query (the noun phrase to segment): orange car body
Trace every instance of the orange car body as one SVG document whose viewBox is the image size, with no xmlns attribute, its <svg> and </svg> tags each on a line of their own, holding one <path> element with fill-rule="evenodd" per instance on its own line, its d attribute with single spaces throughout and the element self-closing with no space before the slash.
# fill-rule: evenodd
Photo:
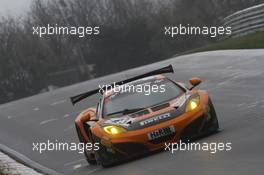
<svg viewBox="0 0 264 175">
<path fill-rule="evenodd" d="M 110 125 L 108 119 L 101 116 L 98 118 L 96 108 L 89 108 L 81 113 L 76 119 L 75 122 L 80 141 L 86 143 L 91 143 L 98 142 L 100 145 L 100 150 L 86 153 L 92 155 L 87 157 L 90 159 L 94 159 L 96 163 L 101 163 L 104 165 L 108 165 L 119 160 L 127 159 L 144 153 L 151 152 L 164 148 L 166 143 L 178 142 L 180 140 L 187 141 L 200 136 L 200 135 L 217 131 L 218 127 L 218 122 L 214 108 L 207 92 L 205 91 L 194 88 L 187 88 L 187 86 L 181 83 L 175 83 L 179 86 L 184 89 L 183 93 L 171 100 L 160 104 L 148 107 L 130 114 L 129 115 L 133 120 L 134 123 L 141 123 L 132 129 L 125 128 L 126 131 L 115 135 L 109 133 L 104 130 L 104 126 Z M 186 110 L 188 103 L 193 97 L 198 97 L 199 101 L 193 110 L 187 111 Z M 159 132 L 165 128 L 168 130 L 168 134 L 159 137 Z M 196 78 L 190 80 L 190 84 L 200 84 L 200 79 Z M 156 79 L 168 79 L 160 75 L 153 77 Z M 109 96 L 109 92 L 103 94 L 104 97 Z M 141 111 L 147 111 L 147 113 L 141 113 Z M 110 123 L 111 125 L 115 125 L 115 123 Z M 136 114 L 136 118 L 132 115 Z M 151 138 L 155 135 L 155 139 Z"/>
</svg>

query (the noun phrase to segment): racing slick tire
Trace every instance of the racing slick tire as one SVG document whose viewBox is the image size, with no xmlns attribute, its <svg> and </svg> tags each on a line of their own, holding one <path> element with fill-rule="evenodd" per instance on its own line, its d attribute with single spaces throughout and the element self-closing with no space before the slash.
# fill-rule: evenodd
<svg viewBox="0 0 264 175">
<path fill-rule="evenodd" d="M 87 149 L 86 151 L 85 149 L 84 154 L 86 158 L 86 161 L 91 165 L 97 165 L 97 161 L 96 160 L 92 154 L 87 152 Z"/>
<path fill-rule="evenodd" d="M 116 163 L 118 162 L 114 163 L 103 162 L 105 161 L 101 162 L 102 167 L 106 168 L 116 165 L 114 164 L 118 164 Z"/>
<path fill-rule="evenodd" d="M 102 166 L 106 168 L 109 167 L 113 166 L 119 163 L 120 163 L 120 159 L 115 155 L 111 153 L 107 152 L 107 148 L 101 145 L 100 148 L 100 149 L 97 153 L 99 154 L 97 154 L 99 161 Z"/>
<path fill-rule="evenodd" d="M 96 165 L 97 163 L 96 159 L 95 158 L 92 154 L 93 153 L 88 152 L 85 148 L 84 151 L 84 155 L 86 159 L 87 162 L 92 165 Z M 81 134 L 80 130 L 76 124 L 76 126 L 77 133 L 79 140 L 79 142 L 82 143 L 87 144 L 87 143 Z"/>
<path fill-rule="evenodd" d="M 213 104 L 210 98 L 208 103 L 209 109 L 209 114 L 207 114 L 211 117 L 210 118 L 207 123 L 206 126 L 206 132 L 209 134 L 217 132 L 219 129 L 219 124 L 216 112 Z"/>
</svg>

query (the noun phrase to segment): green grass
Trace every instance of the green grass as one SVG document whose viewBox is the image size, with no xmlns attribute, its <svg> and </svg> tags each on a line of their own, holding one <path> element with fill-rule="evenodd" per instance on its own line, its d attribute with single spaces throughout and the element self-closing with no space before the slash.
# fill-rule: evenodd
<svg viewBox="0 0 264 175">
<path fill-rule="evenodd" d="M 7 173 L 8 167 L 9 166 L 5 165 L 0 161 L 0 175 L 11 175 Z"/>
<path fill-rule="evenodd" d="M 0 175 L 9 175 L 5 173 L 4 174 L 4 170 L 0 168 Z"/>
<path fill-rule="evenodd" d="M 203 47 L 191 50 L 183 53 L 183 54 L 187 54 L 191 53 L 207 51 L 219 50 L 236 49 L 255 49 L 264 48 L 264 32 L 256 32 L 258 33 L 249 34 L 249 35 L 238 38 L 234 38 L 223 40 L 221 40 L 216 43 Z"/>
</svg>

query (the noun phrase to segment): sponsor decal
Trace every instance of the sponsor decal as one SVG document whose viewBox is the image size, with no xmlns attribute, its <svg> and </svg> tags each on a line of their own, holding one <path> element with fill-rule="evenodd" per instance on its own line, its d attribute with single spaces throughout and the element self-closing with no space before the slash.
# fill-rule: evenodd
<svg viewBox="0 0 264 175">
<path fill-rule="evenodd" d="M 163 120 L 171 117 L 170 113 L 166 113 L 164 114 L 163 114 L 156 116 L 153 117 L 140 122 L 140 125 L 143 126 L 151 123 L 158 122 L 161 120 Z"/>
<path fill-rule="evenodd" d="M 119 118 L 112 118 L 104 122 L 108 124 L 113 124 L 120 125 L 126 127 L 130 126 L 134 121 L 136 119 L 126 116 Z"/>
</svg>

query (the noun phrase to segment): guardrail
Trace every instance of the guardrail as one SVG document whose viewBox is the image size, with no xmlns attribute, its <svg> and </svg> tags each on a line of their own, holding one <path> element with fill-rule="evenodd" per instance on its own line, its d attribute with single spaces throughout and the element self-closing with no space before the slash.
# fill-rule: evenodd
<svg viewBox="0 0 264 175">
<path fill-rule="evenodd" d="M 236 12 L 233 14 L 228 16 L 223 20 L 224 26 L 228 26 L 232 27 L 232 34 L 228 36 L 232 38 L 233 38 L 242 36 L 259 31 L 264 31 L 264 2 L 263 4 L 257 5 L 240 11 Z"/>
</svg>

